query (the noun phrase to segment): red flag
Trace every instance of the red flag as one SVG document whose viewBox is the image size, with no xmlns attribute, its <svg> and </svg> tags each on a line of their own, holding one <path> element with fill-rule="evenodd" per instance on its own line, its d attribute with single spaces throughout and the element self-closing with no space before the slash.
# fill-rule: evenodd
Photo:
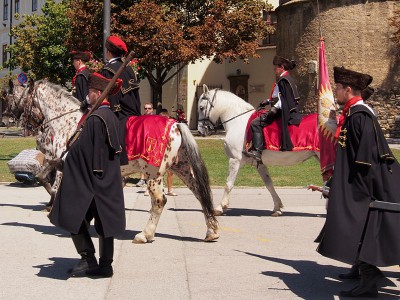
<svg viewBox="0 0 400 300">
<path fill-rule="evenodd" d="M 337 125 L 336 114 L 336 108 L 332 89 L 330 83 L 325 54 L 325 46 L 323 38 L 321 37 L 319 51 L 319 86 L 318 109 L 318 125 L 320 144 L 320 162 L 321 172 L 324 182 L 333 174 L 333 168 L 335 160 L 336 148 L 336 141 L 334 137 Z"/>
</svg>

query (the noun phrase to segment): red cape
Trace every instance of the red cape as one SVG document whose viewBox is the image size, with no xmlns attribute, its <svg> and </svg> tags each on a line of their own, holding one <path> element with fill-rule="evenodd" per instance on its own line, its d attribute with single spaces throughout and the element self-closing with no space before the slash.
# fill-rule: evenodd
<svg viewBox="0 0 400 300">
<path fill-rule="evenodd" d="M 126 134 L 125 139 L 127 155 L 129 160 L 133 160 L 141 158 L 149 164 L 156 166 L 160 166 L 169 140 L 169 135 L 171 127 L 176 121 L 175 119 L 168 118 L 156 115 L 145 115 L 141 116 L 135 116 L 129 117 L 126 123 Z"/>
<path fill-rule="evenodd" d="M 294 125 L 289 125 L 288 128 L 291 139 L 294 146 L 293 151 L 302 151 L 307 150 L 320 151 L 319 144 L 319 138 L 317 124 L 317 114 L 311 114 L 303 117 L 301 122 L 298 126 Z M 271 124 L 263 128 L 266 149 L 269 150 L 279 151 L 281 143 L 281 120 L 279 117 Z M 266 112 L 264 111 L 255 111 L 249 119 L 246 130 L 246 149 L 249 148 L 252 138 L 252 134 L 250 128 L 250 122 L 257 117 Z"/>
</svg>

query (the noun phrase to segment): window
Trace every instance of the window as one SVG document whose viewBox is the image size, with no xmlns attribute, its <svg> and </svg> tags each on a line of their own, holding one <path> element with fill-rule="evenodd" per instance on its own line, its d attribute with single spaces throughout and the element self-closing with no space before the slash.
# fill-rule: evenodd
<svg viewBox="0 0 400 300">
<path fill-rule="evenodd" d="M 32 11 L 37 11 L 37 0 L 32 0 Z"/>
<path fill-rule="evenodd" d="M 15 13 L 19 14 L 20 12 L 20 0 L 15 0 Z"/>
<path fill-rule="evenodd" d="M 263 21 L 265 21 L 267 26 L 271 26 L 275 28 L 276 31 L 277 23 L 277 16 L 275 11 L 267 10 L 263 10 Z M 267 46 L 276 45 L 277 41 L 277 38 L 276 33 L 270 33 L 272 34 L 267 34 L 262 41 L 261 41 L 259 46 Z"/>
<path fill-rule="evenodd" d="M 7 44 L 3 44 L 2 49 L 2 63 L 3 67 L 4 65 L 7 61 L 7 49 L 8 45 Z"/>
<path fill-rule="evenodd" d="M 3 20 L 8 20 L 8 0 L 4 0 L 3 5 Z"/>
</svg>

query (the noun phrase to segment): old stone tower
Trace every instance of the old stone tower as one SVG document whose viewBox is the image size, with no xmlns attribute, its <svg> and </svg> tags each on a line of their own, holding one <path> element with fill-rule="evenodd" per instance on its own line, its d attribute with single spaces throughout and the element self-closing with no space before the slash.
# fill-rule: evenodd
<svg viewBox="0 0 400 300">
<path fill-rule="evenodd" d="M 297 66 L 292 73 L 296 79 L 301 96 L 301 105 L 303 113 L 316 112 L 316 106 L 318 70 L 317 66 L 320 29 L 325 40 L 327 61 L 330 72 L 331 83 L 333 84 L 333 66 L 341 66 L 372 75 L 374 79 L 371 86 L 375 88 L 375 94 L 367 101 L 376 112 L 380 123 L 387 137 L 400 137 L 400 50 L 390 38 L 393 31 L 388 19 L 393 16 L 394 11 L 400 9 L 400 1 L 370 0 L 280 0 L 280 5 L 277 10 L 278 20 L 278 39 L 277 54 L 297 61 Z M 318 4 L 320 13 L 318 14 Z"/>
</svg>

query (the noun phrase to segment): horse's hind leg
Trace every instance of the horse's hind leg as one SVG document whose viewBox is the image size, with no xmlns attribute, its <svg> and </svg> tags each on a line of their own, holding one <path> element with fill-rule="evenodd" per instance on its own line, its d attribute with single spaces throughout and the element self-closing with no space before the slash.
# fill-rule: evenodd
<svg viewBox="0 0 400 300">
<path fill-rule="evenodd" d="M 185 154 L 181 153 L 181 157 L 179 158 L 179 162 L 171 166 L 172 172 L 177 175 L 192 192 L 195 196 L 201 203 L 200 199 L 203 197 L 201 189 L 197 188 L 198 184 L 197 184 L 195 179 L 192 174 L 191 169 L 188 162 Z M 203 207 L 202 207 L 204 215 L 206 221 L 207 231 L 206 236 L 204 240 L 207 242 L 215 240 L 219 238 L 219 234 L 217 233 L 218 225 L 216 220 L 214 216 L 208 216 Z"/>
<path fill-rule="evenodd" d="M 234 186 L 239 170 L 242 165 L 241 160 L 236 158 L 230 158 L 229 161 L 229 172 L 224 189 L 224 192 L 223 197 L 221 202 L 214 210 L 214 214 L 217 216 L 221 215 L 225 213 L 229 206 L 230 196 L 230 194 Z"/>
<path fill-rule="evenodd" d="M 153 241 L 156 229 L 162 212 L 166 204 L 167 200 L 163 193 L 163 189 L 162 176 L 155 179 L 148 179 L 148 186 L 147 186 L 151 200 L 151 208 L 149 212 L 150 216 L 148 221 L 144 230 L 136 235 L 132 242 L 135 243 L 145 243 Z"/>
<path fill-rule="evenodd" d="M 270 193 L 273 199 L 274 206 L 272 216 L 278 216 L 282 215 L 282 210 L 283 206 L 282 202 L 280 198 L 276 192 L 271 178 L 268 171 L 267 167 L 263 164 L 259 164 L 257 168 L 257 170 L 259 174 L 264 182 L 266 187 Z"/>
</svg>

